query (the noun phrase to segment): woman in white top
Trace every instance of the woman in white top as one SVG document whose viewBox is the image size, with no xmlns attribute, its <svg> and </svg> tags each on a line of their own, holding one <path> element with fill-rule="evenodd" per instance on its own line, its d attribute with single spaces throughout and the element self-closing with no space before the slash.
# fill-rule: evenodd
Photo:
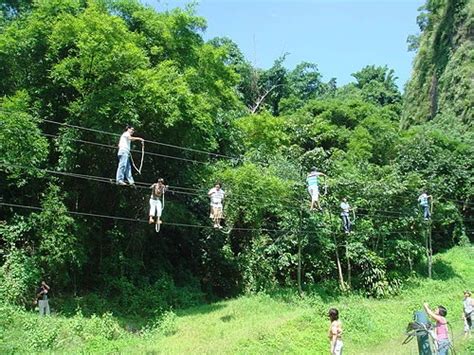
<svg viewBox="0 0 474 355">
<path fill-rule="evenodd" d="M 223 204 L 222 204 L 225 194 L 224 190 L 222 190 L 220 183 L 216 183 L 214 187 L 208 191 L 208 195 L 211 201 L 210 205 L 211 207 L 210 217 L 214 223 L 214 228 L 222 229 L 220 222 L 223 217 Z"/>
<path fill-rule="evenodd" d="M 465 291 L 464 292 L 463 309 L 464 331 L 465 337 L 470 337 L 471 335 L 472 324 L 472 320 L 474 308 L 474 301 L 471 297 L 471 292 L 467 290 Z"/>
<path fill-rule="evenodd" d="M 330 342 L 330 355 L 342 355 L 343 342 L 342 341 L 342 323 L 339 319 L 339 313 L 337 309 L 331 308 L 328 313 L 328 318 L 329 316 L 331 322 L 329 330 L 328 335 Z"/>
</svg>

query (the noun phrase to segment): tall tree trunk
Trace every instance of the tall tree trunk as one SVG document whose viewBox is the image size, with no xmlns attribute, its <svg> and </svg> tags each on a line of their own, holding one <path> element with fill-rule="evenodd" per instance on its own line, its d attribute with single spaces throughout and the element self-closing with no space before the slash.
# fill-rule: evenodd
<svg viewBox="0 0 474 355">
<path fill-rule="evenodd" d="M 345 291 L 345 287 L 343 275 L 342 268 L 339 255 L 337 243 L 336 234 L 337 233 L 333 234 L 333 235 L 335 247 L 336 262 L 338 271 L 339 278 L 339 282 L 341 290 Z"/>
<path fill-rule="evenodd" d="M 428 277 L 432 279 L 432 245 L 431 228 L 431 224 L 428 224 L 426 229 L 425 230 L 426 250 L 428 269 Z"/>
<path fill-rule="evenodd" d="M 301 274 L 302 270 L 301 265 L 301 253 L 302 249 L 301 242 L 301 235 L 302 234 L 298 233 L 298 267 L 297 274 L 298 292 L 299 296 L 302 296 L 302 291 L 301 278 L 302 280 Z"/>
<path fill-rule="evenodd" d="M 347 283 L 349 288 L 351 288 L 351 266 L 349 254 L 349 247 L 348 249 L 349 243 L 348 245 L 349 241 L 347 239 L 346 241 L 345 250 L 347 265 Z"/>
</svg>

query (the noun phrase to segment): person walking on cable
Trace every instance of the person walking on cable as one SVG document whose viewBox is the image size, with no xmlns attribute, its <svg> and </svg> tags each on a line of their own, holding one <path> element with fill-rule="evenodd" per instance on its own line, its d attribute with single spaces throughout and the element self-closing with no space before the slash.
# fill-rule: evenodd
<svg viewBox="0 0 474 355">
<path fill-rule="evenodd" d="M 119 185 L 126 185 L 125 179 L 132 187 L 134 184 L 134 180 L 132 174 L 132 168 L 130 159 L 131 149 L 131 141 L 139 141 L 144 145 L 144 139 L 139 137 L 134 137 L 133 135 L 135 130 L 131 125 L 127 125 L 123 134 L 121 135 L 118 146 L 118 166 L 116 174 L 116 183 Z"/>
<path fill-rule="evenodd" d="M 36 296 L 35 303 L 37 303 L 39 308 L 39 312 L 40 316 L 50 315 L 49 299 L 48 294 L 50 288 L 46 283 L 45 281 L 42 281 L 40 286 L 37 288 L 36 292 Z"/>
<path fill-rule="evenodd" d="M 351 223 L 349 214 L 351 209 L 351 208 L 347 201 L 347 198 L 344 197 L 340 205 L 341 211 L 341 217 L 343 225 L 344 232 L 348 235 L 351 231 Z"/>
<path fill-rule="evenodd" d="M 221 183 L 216 183 L 214 187 L 208 191 L 208 195 L 210 198 L 211 203 L 210 204 L 211 207 L 210 216 L 214 223 L 214 228 L 222 229 L 220 222 L 223 217 L 223 201 L 225 196 L 225 192 L 221 187 Z"/>
<path fill-rule="evenodd" d="M 164 179 L 160 178 L 156 182 L 150 186 L 151 190 L 151 194 L 149 202 L 150 206 L 149 217 L 149 224 L 154 224 L 152 223 L 161 224 L 161 216 L 163 208 L 162 201 L 164 194 L 168 187 L 164 183 Z M 155 215 L 157 219 L 156 222 L 154 221 Z"/>
<path fill-rule="evenodd" d="M 311 197 L 310 211 L 315 209 L 315 204 L 318 209 L 321 209 L 319 201 L 320 192 L 319 191 L 319 176 L 323 176 L 326 177 L 325 173 L 319 172 L 317 171 L 316 167 L 312 167 L 311 171 L 307 176 L 307 177 L 306 181 L 308 186 L 308 191 Z"/>
<path fill-rule="evenodd" d="M 423 192 L 418 198 L 419 203 L 423 210 L 423 215 L 425 220 L 429 220 L 431 218 L 430 205 L 430 200 L 432 203 L 432 196 L 427 194 L 426 190 L 425 192 L 424 190 Z"/>
</svg>

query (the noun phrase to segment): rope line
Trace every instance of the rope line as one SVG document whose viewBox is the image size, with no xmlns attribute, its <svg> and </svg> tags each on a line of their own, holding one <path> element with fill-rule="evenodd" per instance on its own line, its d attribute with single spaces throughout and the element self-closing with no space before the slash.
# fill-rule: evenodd
<svg viewBox="0 0 474 355">
<path fill-rule="evenodd" d="M 62 176 L 66 176 L 98 182 L 109 184 L 113 184 L 112 179 L 105 177 L 83 174 L 67 172 L 58 171 L 42 168 L 35 168 L 36 170 L 51 174 Z M 385 215 L 384 212 L 389 212 L 391 211 L 378 210 L 377 213 L 358 212 L 357 215 L 361 220 L 364 217 L 377 218 L 383 218 L 391 220 L 399 220 L 403 217 L 411 217 L 414 215 L 406 215 L 398 217 L 391 215 Z M 169 191 L 174 194 L 179 194 L 207 198 L 207 194 L 203 191 L 201 194 L 184 191 L 180 191 L 177 189 L 188 189 L 177 186 L 168 185 L 169 187 Z M 135 187 L 139 189 L 149 190 L 151 183 L 140 182 L 136 182 Z M 30 169 L 30 167 L 19 165 L 10 165 L 8 166 L 22 169 Z M 340 211 L 335 209 L 326 209 L 337 216 Z M 417 230 L 406 230 L 405 232 L 415 234 Z M 287 200 L 293 202 L 302 202 L 295 200 Z M 465 221 L 471 221 L 471 219 L 462 219 Z M 0 162 L 0 165 L 6 166 L 7 165 Z M 395 234 L 400 231 L 391 231 Z M 359 209 L 368 211 L 367 209 L 357 208 Z"/>
<path fill-rule="evenodd" d="M 167 155 L 158 153 L 142 151 L 134 149 L 131 149 L 131 152 L 142 152 L 142 162 L 143 160 L 143 154 L 153 156 L 157 156 L 165 158 L 179 160 L 194 163 L 203 164 L 207 164 L 209 163 L 192 159 L 183 158 L 171 155 Z M 118 149 L 114 146 L 100 143 L 78 139 L 69 139 L 80 143 L 87 144 L 113 149 Z M 471 203 L 459 200 L 453 200 L 449 199 L 441 198 L 441 200 L 452 202 L 456 202 L 460 204 L 474 205 L 474 202 Z M 377 210 L 380 212 L 384 212 L 388 214 L 394 214 L 403 215 L 402 212 L 382 210 Z M 187 187 L 173 187 L 179 189 L 184 189 L 192 191 L 204 191 L 204 189 L 195 189 Z M 41 134 L 52 138 L 61 138 L 60 136 L 44 133 Z M 368 208 L 359 207 L 356 209 L 370 211 Z M 286 200 L 289 202 L 296 202 L 293 200 Z"/>
<path fill-rule="evenodd" d="M 155 141 L 149 140 L 145 140 L 145 142 L 149 143 L 168 147 L 181 150 L 190 151 L 197 153 L 204 154 L 208 155 L 212 157 L 217 157 L 235 160 L 240 158 L 217 153 L 191 148 L 184 147 L 166 143 Z M 45 122 L 54 124 L 68 127 L 78 129 L 104 134 L 115 136 L 121 136 L 121 134 L 90 128 L 64 123 L 46 119 L 41 120 Z"/>
<path fill-rule="evenodd" d="M 109 219 L 144 223 L 148 223 L 148 220 L 118 216 L 113 216 L 101 214 L 73 211 L 66 210 L 65 212 L 69 214 L 83 216 L 105 218 Z M 277 232 L 287 233 L 304 234 L 318 231 L 326 228 L 321 228 L 317 230 L 297 230 L 299 231 L 292 230 L 278 229 L 258 228 L 250 228 L 236 227 L 232 230 L 242 231 L 246 231 Z M 0 202 L 0 206 L 4 206 L 8 207 L 28 209 L 41 211 L 46 210 L 42 207 L 19 204 Z M 193 224 L 181 223 L 167 223 L 165 224 L 174 226 L 183 227 L 206 229 L 214 229 L 214 226 Z"/>
<path fill-rule="evenodd" d="M 144 151 L 145 156 L 146 155 L 155 156 L 166 158 L 183 161 L 201 164 L 208 164 L 208 162 L 206 162 L 190 159 L 173 156 L 157 153 Z M 88 144 L 101 147 L 117 150 L 116 146 L 100 143 L 89 141 L 78 139 L 74 139 L 72 138 L 68 140 L 74 141 L 85 144 Z M 43 135 L 52 138 L 62 138 L 59 136 L 46 133 L 40 133 Z M 131 152 L 140 152 L 140 150 L 132 149 L 131 148 Z"/>
</svg>

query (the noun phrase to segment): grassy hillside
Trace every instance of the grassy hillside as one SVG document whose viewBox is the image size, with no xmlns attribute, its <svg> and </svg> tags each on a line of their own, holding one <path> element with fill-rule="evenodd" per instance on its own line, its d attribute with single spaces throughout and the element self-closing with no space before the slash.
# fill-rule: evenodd
<svg viewBox="0 0 474 355">
<path fill-rule="evenodd" d="M 35 314 L 3 306 L 0 322 L 0 353 L 37 351 L 48 349 L 56 352 L 110 352 L 137 353 L 301 353 L 322 354 L 327 353 L 328 343 L 326 336 L 328 322 L 325 315 L 329 306 L 339 307 L 344 325 L 344 338 L 346 354 L 415 354 L 415 342 L 402 346 L 405 325 L 410 321 L 413 310 L 420 309 L 422 302 L 426 301 L 433 305 L 442 304 L 448 308 L 448 319 L 452 325 L 455 345 L 459 354 L 470 354 L 474 349 L 474 341 L 463 341 L 462 334 L 461 307 L 462 289 L 474 288 L 474 248 L 458 248 L 436 256 L 434 268 L 434 280 L 415 279 L 397 297 L 383 300 L 367 299 L 353 295 L 336 298 L 329 298 L 314 294 L 301 299 L 290 293 L 250 296 L 168 313 L 159 320 L 147 320 L 148 324 L 139 331 L 109 314 L 90 318 L 83 317 L 80 313 L 73 317 L 67 317 L 57 314 L 49 319 L 41 319 Z"/>
</svg>

